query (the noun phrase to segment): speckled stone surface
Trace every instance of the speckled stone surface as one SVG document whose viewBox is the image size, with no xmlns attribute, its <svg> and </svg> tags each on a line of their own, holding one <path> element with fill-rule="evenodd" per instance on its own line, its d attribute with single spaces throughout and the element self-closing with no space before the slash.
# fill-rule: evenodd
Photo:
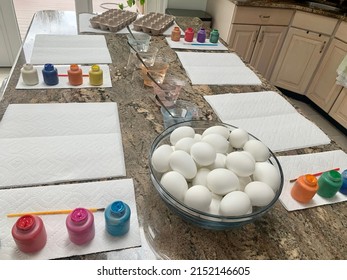
<svg viewBox="0 0 347 280">
<path fill-rule="evenodd" d="M 153 100 L 152 88 L 144 88 L 143 81 L 140 76 L 127 73 L 126 66 L 129 53 L 125 35 L 106 34 L 106 38 L 113 62 L 110 66 L 113 88 L 100 89 L 73 89 L 15 90 L 21 67 L 25 61 L 22 53 L 19 57 L 0 105 L 0 120 L 9 104 L 20 103 L 117 102 L 124 148 L 127 176 L 134 179 L 138 215 L 140 225 L 143 229 L 148 243 L 160 258 L 183 259 L 347 259 L 347 203 L 341 203 L 299 211 L 288 212 L 278 201 L 273 209 L 259 220 L 243 227 L 225 231 L 213 231 L 199 228 L 184 221 L 168 209 L 154 188 L 150 180 L 148 164 L 148 157 L 151 144 L 155 137 L 163 131 L 163 121 L 158 107 Z M 186 84 L 180 98 L 195 103 L 201 111 L 201 119 L 218 119 L 202 96 L 229 92 L 236 93 L 277 89 L 263 79 L 262 86 L 191 86 L 183 68 L 174 50 L 170 49 L 162 36 L 152 37 L 152 44 L 159 48 L 159 55 L 164 57 L 170 63 L 169 74 L 184 80 Z M 333 142 L 328 145 L 280 153 L 276 155 L 311 153 L 339 149 L 337 145 Z M 77 256 L 76 259 L 102 259 L 113 258 L 111 253 L 101 253 L 85 256 Z M 193 24 L 198 28 L 201 23 L 198 19 L 184 19 L 176 19 L 183 29 Z"/>
</svg>

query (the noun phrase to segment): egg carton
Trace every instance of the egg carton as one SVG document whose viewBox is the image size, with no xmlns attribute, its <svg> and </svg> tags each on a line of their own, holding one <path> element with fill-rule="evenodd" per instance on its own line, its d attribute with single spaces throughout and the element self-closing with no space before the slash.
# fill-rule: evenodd
<svg viewBox="0 0 347 280">
<path fill-rule="evenodd" d="M 152 12 L 148 14 L 147 14 L 133 22 L 134 30 L 152 34 L 153 35 L 157 35 L 161 34 L 170 26 L 174 23 L 175 16 L 157 13 Z"/>
<path fill-rule="evenodd" d="M 94 28 L 99 29 L 106 31 L 116 32 L 124 28 L 131 23 L 136 20 L 138 14 L 136 12 L 132 12 L 118 9 L 111 9 L 99 15 L 95 16 L 90 19 L 91 26 Z"/>
</svg>

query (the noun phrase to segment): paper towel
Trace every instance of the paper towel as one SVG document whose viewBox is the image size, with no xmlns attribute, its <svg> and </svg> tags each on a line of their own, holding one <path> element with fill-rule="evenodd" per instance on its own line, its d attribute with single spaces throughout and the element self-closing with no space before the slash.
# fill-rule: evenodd
<svg viewBox="0 0 347 280">
<path fill-rule="evenodd" d="M 293 106 L 277 93 L 271 92 L 257 92 L 237 94 L 224 94 L 212 96 L 205 96 L 205 98 L 221 121 L 244 129 L 262 141 L 273 151 L 282 151 L 331 143 L 329 137 L 318 127 L 295 110 Z"/>
<path fill-rule="evenodd" d="M 94 86 L 89 84 L 89 77 L 83 77 L 83 84 L 77 86 L 73 86 L 69 84 L 68 77 L 59 76 L 59 83 L 53 86 L 45 84 L 43 78 L 42 69 L 45 67 L 42 65 L 35 65 L 34 68 L 36 68 L 38 73 L 39 81 L 38 85 L 29 86 L 24 83 L 21 74 L 15 89 L 48 89 L 55 88 L 53 89 L 60 88 L 88 88 L 95 87 L 99 88 L 112 87 L 112 83 L 110 74 L 109 65 L 99 65 L 103 73 L 103 84 L 99 86 Z M 71 65 L 55 65 L 59 74 L 66 74 Z M 88 74 L 91 66 L 82 65 L 81 68 L 83 74 Z"/>
<path fill-rule="evenodd" d="M 108 64 L 112 63 L 111 57 L 106 42 L 104 35 L 57 35 L 37 34 L 35 38 L 32 54 L 30 59 L 28 59 L 31 64 L 44 64 L 48 63 L 59 64 Z"/>
<path fill-rule="evenodd" d="M 284 184 L 282 192 L 279 199 L 285 208 L 289 211 L 297 210 L 314 207 L 322 205 L 340 202 L 347 201 L 347 196 L 339 192 L 334 197 L 329 199 L 320 197 L 317 193 L 309 203 L 300 203 L 293 199 L 290 193 L 294 183 L 290 183 L 289 180 L 293 179 L 305 174 L 311 174 L 328 170 L 335 168 L 340 168 L 340 173 L 347 168 L 347 154 L 340 150 L 334 150 L 336 151 L 331 151 L 319 153 L 297 155 L 291 156 L 280 156 L 278 159 L 283 170 L 284 178 Z"/>
<path fill-rule="evenodd" d="M 191 44 L 191 43 L 196 44 L 198 43 L 195 38 L 192 43 L 185 42 L 183 38 L 182 37 L 180 41 L 172 41 L 171 38 L 167 37 L 166 40 L 169 46 L 174 49 L 186 49 L 205 50 L 227 50 L 229 49 L 222 44 L 223 43 L 218 42 L 216 46 L 212 45 L 207 45 L 211 43 L 208 41 L 206 41 L 206 44 L 192 45 Z"/>
<path fill-rule="evenodd" d="M 0 214 L 2 218 L 0 225 L 0 259 L 49 259 L 66 257 L 136 247 L 141 246 L 141 244 L 133 182 L 130 178 L 121 180 L 114 180 L 98 182 L 63 185 L 54 185 L 42 187 L 20 188 L 14 189 L 0 190 Z M 78 207 L 91 208 L 104 208 L 115 200 L 121 200 L 129 205 L 131 209 L 130 228 L 129 233 L 121 237 L 114 237 L 108 234 L 105 229 L 104 212 L 94 212 L 96 234 L 94 238 L 90 243 L 83 245 L 75 245 L 69 240 L 65 222 L 67 214 L 57 215 L 42 215 L 41 217 L 44 223 L 48 237 L 46 246 L 39 252 L 32 254 L 23 253 L 18 250 L 11 234 L 11 228 L 18 218 L 7 218 L 6 215 L 10 213 L 18 213 L 36 211 L 58 210 L 63 209 L 73 209 Z"/>
<path fill-rule="evenodd" d="M 183 52 L 176 52 L 193 85 L 201 84 L 216 85 L 261 85 L 261 81 L 253 71 L 247 67 L 235 53 L 223 53 Z"/>
</svg>

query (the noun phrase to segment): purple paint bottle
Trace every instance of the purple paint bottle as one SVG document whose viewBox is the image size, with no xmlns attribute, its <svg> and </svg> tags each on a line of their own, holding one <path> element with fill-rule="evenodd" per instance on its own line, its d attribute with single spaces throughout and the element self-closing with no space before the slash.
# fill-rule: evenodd
<svg viewBox="0 0 347 280">
<path fill-rule="evenodd" d="M 83 208 L 76 208 L 67 216 L 66 221 L 66 225 L 71 242 L 76 243 L 74 244 L 80 245 L 84 244 L 90 241 L 94 238 L 95 234 L 94 216 L 92 212 L 87 209 Z"/>
<path fill-rule="evenodd" d="M 202 28 L 198 31 L 197 36 L 197 42 L 201 43 L 205 43 L 206 37 L 206 32 L 204 28 Z"/>
</svg>

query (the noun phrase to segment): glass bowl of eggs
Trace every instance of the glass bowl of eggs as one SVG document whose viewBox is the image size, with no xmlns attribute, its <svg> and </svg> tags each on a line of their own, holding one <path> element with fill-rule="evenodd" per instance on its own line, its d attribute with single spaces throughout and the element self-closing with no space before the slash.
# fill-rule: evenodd
<svg viewBox="0 0 347 280">
<path fill-rule="evenodd" d="M 227 124 L 219 122 L 197 120 L 179 123 L 169 127 L 156 137 L 151 146 L 149 158 L 150 178 L 157 192 L 171 210 L 187 221 L 204 228 L 218 230 L 223 230 L 240 226 L 252 222 L 266 213 L 272 208 L 280 196 L 283 186 L 283 174 L 280 164 L 272 151 L 258 139 L 243 129 Z"/>
</svg>

